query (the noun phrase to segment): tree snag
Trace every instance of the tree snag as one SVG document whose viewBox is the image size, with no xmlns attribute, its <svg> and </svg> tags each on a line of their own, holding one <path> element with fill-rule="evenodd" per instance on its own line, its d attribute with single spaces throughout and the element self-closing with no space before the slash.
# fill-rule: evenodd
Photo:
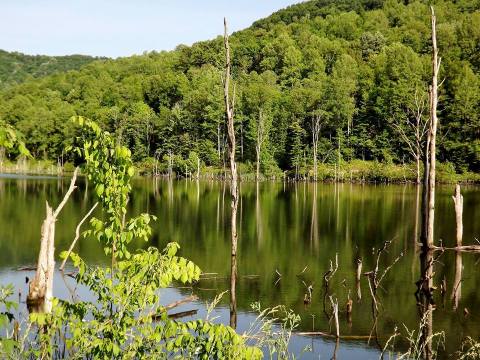
<svg viewBox="0 0 480 360">
<path fill-rule="evenodd" d="M 318 145 L 321 127 L 322 125 L 322 117 L 320 113 L 314 116 L 311 121 L 312 133 L 313 156 L 313 165 L 314 167 L 313 172 L 314 170 L 313 178 L 315 182 L 317 181 L 318 171 L 318 157 L 317 153 L 318 151 Z"/>
<path fill-rule="evenodd" d="M 463 197 L 461 193 L 461 189 L 459 184 L 457 184 L 455 188 L 455 191 L 454 196 L 452 196 L 455 205 L 456 223 L 456 246 L 458 247 L 462 246 L 463 230 Z"/>
<path fill-rule="evenodd" d="M 225 67 L 225 72 L 223 81 L 226 118 L 227 122 L 228 146 L 228 155 L 230 164 L 231 178 L 231 266 L 230 302 L 230 326 L 236 329 L 236 299 L 237 255 L 237 228 L 236 224 L 238 203 L 237 166 L 235 159 L 236 143 L 235 137 L 234 120 L 235 92 L 235 87 L 233 93 L 233 98 L 230 100 L 230 84 L 231 68 L 230 53 L 229 38 L 226 19 L 224 17 L 224 43 L 226 60 Z"/>
<path fill-rule="evenodd" d="M 441 59 L 438 58 L 438 53 L 436 37 L 436 18 L 433 7 L 431 7 L 432 44 L 432 84 L 430 88 L 430 130 L 429 155 L 430 159 L 429 164 L 428 189 L 428 226 L 426 244 L 429 248 L 433 246 L 434 242 L 434 226 L 435 204 L 435 191 L 436 169 L 436 141 L 437 125 L 438 121 L 437 116 L 438 92 L 438 75 L 440 67 Z"/>
<path fill-rule="evenodd" d="M 41 232 L 41 242 L 36 273 L 34 278 L 29 284 L 29 292 L 27 298 L 27 304 L 32 311 L 51 313 L 53 293 L 53 280 L 55 263 L 54 256 L 55 223 L 58 216 L 70 196 L 76 187 L 75 184 L 78 168 L 76 168 L 72 177 L 69 188 L 63 199 L 55 211 L 46 201 L 46 217 L 42 225 Z"/>
</svg>

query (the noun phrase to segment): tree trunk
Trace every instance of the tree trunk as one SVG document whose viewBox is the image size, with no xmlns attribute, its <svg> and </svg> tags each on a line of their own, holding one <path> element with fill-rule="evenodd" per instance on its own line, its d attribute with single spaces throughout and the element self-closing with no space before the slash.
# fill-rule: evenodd
<svg viewBox="0 0 480 360">
<path fill-rule="evenodd" d="M 196 176 L 198 180 L 200 177 L 200 157 L 197 157 L 197 176 Z"/>
<path fill-rule="evenodd" d="M 221 140 L 220 131 L 221 127 L 220 122 L 217 126 L 217 150 L 219 161 L 221 160 Z"/>
<path fill-rule="evenodd" d="M 260 155 L 261 149 L 259 144 L 257 144 L 256 149 L 256 174 L 255 178 L 258 183 L 260 171 Z"/>
<path fill-rule="evenodd" d="M 237 165 L 235 159 L 235 153 L 236 145 L 234 125 L 234 109 L 235 93 L 231 102 L 229 94 L 230 86 L 230 73 L 231 69 L 230 50 L 228 32 L 226 19 L 224 19 L 224 44 L 226 57 L 224 87 L 224 98 L 226 111 L 228 140 L 228 151 L 231 175 L 231 262 L 230 303 L 230 326 L 236 328 L 236 319 L 237 315 L 236 296 L 237 262 L 237 226 L 236 222 L 237 218 L 238 200 L 237 169 Z"/>
<path fill-rule="evenodd" d="M 463 230 L 463 196 L 461 195 L 461 191 L 460 186 L 458 183 L 455 188 L 455 191 L 454 196 L 452 196 L 455 205 L 456 223 L 456 245 L 457 247 L 462 246 Z"/>
<path fill-rule="evenodd" d="M 420 155 L 421 154 L 417 153 L 416 160 L 416 184 L 419 185 L 421 184 L 420 165 Z"/>
<path fill-rule="evenodd" d="M 46 201 L 46 217 L 42 225 L 41 232 L 41 242 L 36 273 L 34 278 L 29 284 L 29 292 L 27 298 L 27 304 L 31 311 L 50 313 L 52 308 L 53 288 L 53 280 L 55 263 L 54 254 L 55 224 L 57 217 L 76 187 L 75 184 L 78 168 L 74 172 L 68 191 L 55 211 L 49 205 Z"/>
<path fill-rule="evenodd" d="M 438 59 L 438 52 L 436 38 L 436 19 L 433 7 L 431 7 L 432 43 L 432 84 L 430 90 L 431 101 L 430 102 L 430 147 L 429 152 L 430 158 L 429 167 L 428 192 L 428 225 L 427 244 L 429 247 L 433 246 L 434 240 L 434 227 L 435 205 L 435 192 L 436 170 L 436 141 L 437 123 L 438 83 L 438 73 L 440 65 L 440 61 Z"/>
<path fill-rule="evenodd" d="M 46 217 L 42 225 L 41 232 L 41 241 L 36 273 L 34 278 L 29 285 L 29 292 L 27 298 L 27 304 L 36 312 L 44 312 L 49 313 L 51 310 L 51 302 L 53 294 L 53 278 L 55 262 L 54 257 L 55 217 L 53 214 L 53 210 L 46 201 Z"/>
</svg>

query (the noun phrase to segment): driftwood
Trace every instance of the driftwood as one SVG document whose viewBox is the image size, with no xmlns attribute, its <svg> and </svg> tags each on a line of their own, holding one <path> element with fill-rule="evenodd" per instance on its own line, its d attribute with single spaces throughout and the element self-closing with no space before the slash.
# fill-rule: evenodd
<svg viewBox="0 0 480 360">
<path fill-rule="evenodd" d="M 27 298 L 27 305 L 34 311 L 46 312 L 49 313 L 52 305 L 51 302 L 53 295 L 53 281 L 55 261 L 54 256 L 55 223 L 58 216 L 72 193 L 76 188 L 75 183 L 77 176 L 78 168 L 76 168 L 72 177 L 69 188 L 63 199 L 55 211 L 46 201 L 46 217 L 42 225 L 41 232 L 41 240 L 40 249 L 35 277 L 29 284 L 29 292 Z"/>
<path fill-rule="evenodd" d="M 196 295 L 192 295 L 190 296 L 172 303 L 167 305 L 164 307 L 165 311 L 171 310 L 171 309 L 179 306 L 183 304 L 198 300 L 198 298 Z"/>
<path fill-rule="evenodd" d="M 472 252 L 477 253 L 475 252 L 480 252 L 480 245 L 464 245 L 460 246 L 452 247 L 433 246 L 432 245 L 431 250 L 437 251 L 454 250 L 452 251 L 463 252 Z"/>
<path fill-rule="evenodd" d="M 317 336 L 336 339 L 337 337 L 335 334 L 333 334 L 322 332 L 297 332 L 296 335 L 303 336 L 308 336 L 313 337 Z M 369 335 L 341 335 L 343 336 L 339 336 L 339 339 L 346 340 L 367 340 L 371 338 L 371 336 Z"/>
<path fill-rule="evenodd" d="M 171 319 L 177 319 L 190 316 L 196 315 L 198 311 L 197 309 L 193 309 L 193 310 L 186 311 L 170 314 L 167 316 Z"/>
<path fill-rule="evenodd" d="M 192 310 L 184 311 L 170 314 L 166 315 L 171 319 L 176 319 L 184 317 L 196 315 L 198 311 L 198 309 L 194 309 Z M 157 321 L 161 319 L 163 315 L 161 314 L 156 314 L 152 316 L 152 320 L 155 321 Z"/>
<path fill-rule="evenodd" d="M 15 270 L 17 271 L 34 271 L 38 268 L 34 266 L 22 266 L 24 267 L 20 267 Z"/>
<path fill-rule="evenodd" d="M 152 315 L 152 319 L 155 321 L 161 319 L 165 312 L 181 305 L 194 301 L 195 301 L 199 298 L 195 295 L 192 295 L 174 302 L 164 306 L 162 310 L 158 313 Z M 193 312 L 192 315 L 196 314 L 197 310 L 192 310 L 190 311 L 186 311 L 172 314 L 168 314 L 169 319 L 170 318 L 177 318 L 187 316 L 191 315 L 190 314 L 184 315 L 187 313 Z"/>
</svg>

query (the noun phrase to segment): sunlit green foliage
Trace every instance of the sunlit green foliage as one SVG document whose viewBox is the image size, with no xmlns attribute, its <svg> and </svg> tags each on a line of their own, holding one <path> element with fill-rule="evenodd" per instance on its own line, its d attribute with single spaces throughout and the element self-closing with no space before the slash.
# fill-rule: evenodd
<svg viewBox="0 0 480 360">
<path fill-rule="evenodd" d="M 95 122 L 81 117 L 75 117 L 71 120 L 81 127 L 81 135 L 77 140 L 80 144 L 74 150 L 85 162 L 84 170 L 89 180 L 93 182 L 96 194 L 99 199 L 106 214 L 107 219 L 103 221 L 97 218 L 91 219 L 92 229 L 85 235 L 94 235 L 105 247 L 106 254 L 112 254 L 113 258 L 131 257 L 126 247 L 135 237 L 147 241 L 151 231 L 148 225 L 152 217 L 146 213 L 126 221 L 126 209 L 131 189 L 130 181 L 135 171 L 132 163 L 130 150 L 124 146 L 116 145 L 114 138 L 108 133 L 101 130 Z"/>
<path fill-rule="evenodd" d="M 0 49 L 0 88 L 4 88 L 10 85 L 16 84 L 31 78 L 36 78 L 54 73 L 79 69 L 80 67 L 100 58 L 96 58 L 83 55 L 60 56 L 28 55 L 16 52 L 8 52 Z"/>
<path fill-rule="evenodd" d="M 403 2 L 384 0 L 333 1 L 328 0 L 312 0 L 282 10 L 231 36 L 233 75 L 236 87 L 236 131 L 239 144 L 237 158 L 244 163 L 256 163 L 254 133 L 260 105 L 270 126 L 267 145 L 262 148 L 262 172 L 267 174 L 278 170 L 308 174 L 313 164 L 311 117 L 321 112 L 323 120 L 318 147 L 318 161 L 332 164 L 346 160 L 358 159 L 401 164 L 415 161 L 394 126 L 403 122 L 416 92 L 426 96 L 430 75 L 430 3 L 422 0 Z M 222 38 L 217 38 L 167 52 L 151 52 L 141 56 L 94 62 L 79 70 L 27 81 L 0 94 L 0 117 L 26 135 L 26 144 L 36 158 L 58 159 L 73 136 L 72 126 L 66 119 L 78 113 L 97 120 L 101 128 L 110 132 L 117 142 L 129 148 L 136 163 L 155 158 L 160 160 L 164 172 L 169 154 L 175 155 L 173 167 L 181 174 L 185 173 L 184 161 L 193 150 L 205 166 L 222 167 L 226 152 L 221 76 L 223 61 Z M 441 162 L 452 162 L 458 172 L 480 170 L 479 74 L 480 12 L 478 1 L 449 1 L 434 3 L 437 16 L 439 49 L 442 59 L 440 96 L 438 157 Z M 302 167 L 292 153 L 292 145 L 298 141 L 298 133 L 290 130 L 297 125 L 303 130 L 298 153 L 302 152 Z"/>
<path fill-rule="evenodd" d="M 21 155 L 29 157 L 31 156 L 29 151 L 25 146 L 25 144 L 22 140 L 22 135 L 11 126 L 0 119 L 0 158 L 6 152 L 7 155 Z"/>
<path fill-rule="evenodd" d="M 95 122 L 82 117 L 72 119 L 81 128 L 74 150 L 85 163 L 83 168 L 88 178 L 93 184 L 96 195 L 102 205 L 105 221 L 94 217 L 91 222 L 92 228 L 85 233 L 86 237 L 94 235 L 103 244 L 106 254 L 112 254 L 111 267 L 88 266 L 75 252 L 69 255 L 76 270 L 76 284 L 88 288 L 93 300 L 77 299 L 73 293 L 71 301 L 54 299 L 52 312 L 47 314 L 33 313 L 22 328 L 9 310 L 15 305 L 7 299 L 12 295 L 12 288 L 2 288 L 0 295 L 0 306 L 5 307 L 6 312 L 0 314 L 0 330 L 6 333 L 0 344 L 0 355 L 7 358 L 78 359 L 198 358 L 203 359 L 259 359 L 263 355 L 259 348 L 245 345 L 245 339 L 229 327 L 200 319 L 187 322 L 182 322 L 171 319 L 160 302 L 160 289 L 172 286 L 173 282 L 188 284 L 199 280 L 201 269 L 192 262 L 176 255 L 180 245 L 169 243 L 162 252 L 154 247 L 132 253 L 126 248 L 133 239 L 147 240 L 151 234 L 150 219 L 155 217 L 145 214 L 126 220 L 127 206 L 131 189 L 130 181 L 134 174 L 130 151 L 121 145 L 117 145 L 110 134 L 101 130 Z M 62 257 L 68 256 L 68 252 L 63 252 Z"/>
</svg>

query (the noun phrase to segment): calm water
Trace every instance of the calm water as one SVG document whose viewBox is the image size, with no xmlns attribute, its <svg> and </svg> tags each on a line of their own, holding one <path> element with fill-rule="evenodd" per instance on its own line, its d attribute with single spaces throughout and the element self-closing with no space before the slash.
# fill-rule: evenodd
<svg viewBox="0 0 480 360">
<path fill-rule="evenodd" d="M 413 186 L 394 186 L 261 183 L 258 187 L 253 183 L 242 183 L 239 210 L 239 243 L 238 256 L 239 276 L 237 288 L 238 330 L 243 331 L 254 318 L 249 308 L 252 302 L 260 301 L 263 306 L 286 305 L 302 316 L 300 331 L 330 331 L 330 325 L 324 310 L 323 274 L 328 270 L 330 262 L 338 254 L 338 271 L 330 282 L 331 293 L 339 299 L 341 336 L 370 336 L 373 324 L 370 295 L 366 276 L 361 279 L 361 300 L 358 299 L 355 278 L 356 258 L 362 258 L 364 272 L 374 269 L 375 256 L 371 253 L 386 240 L 393 240 L 388 252 L 381 260 L 381 270 L 401 254 L 405 254 L 388 274 L 379 290 L 380 312 L 376 329 L 377 339 L 342 340 L 336 356 L 340 359 L 376 359 L 385 343 L 396 327 L 415 329 L 420 318 L 414 294 L 420 273 L 419 253 L 416 248 L 419 210 L 417 206 L 417 189 Z M 148 212 L 157 216 L 150 245 L 162 247 L 171 240 L 181 244 L 181 254 L 197 263 L 204 272 L 217 273 L 216 277 L 201 281 L 193 289 L 200 301 L 182 306 L 179 310 L 199 309 L 199 316 L 204 315 L 204 304 L 229 287 L 230 244 L 229 221 L 230 202 L 228 185 L 217 182 L 173 181 L 139 179 L 135 181 L 130 207 L 130 213 Z M 30 271 L 16 271 L 18 267 L 35 264 L 39 248 L 40 228 L 45 212 L 45 199 L 56 206 L 69 185 L 69 180 L 45 178 L 4 178 L 0 180 L 0 283 L 14 283 L 24 301 L 27 288 L 24 276 L 32 276 Z M 480 294 L 476 290 L 480 277 L 477 272 L 478 254 L 462 254 L 464 272 L 458 309 L 454 311 L 451 295 L 455 274 L 455 252 L 443 254 L 435 270 L 435 282 L 437 286 L 445 276 L 447 283 L 447 294 L 442 298 L 439 291 L 435 292 L 436 309 L 433 316 L 434 331 L 446 331 L 446 353 L 457 351 L 466 336 L 480 337 Z M 56 242 L 57 253 L 69 247 L 76 225 L 93 203 L 90 192 L 85 190 L 85 183 L 80 180 L 80 186 L 63 210 L 57 223 Z M 448 246 L 453 246 L 455 223 L 452 195 L 454 186 L 441 186 L 437 193 L 436 230 L 435 237 Z M 475 238 L 480 238 L 480 188 L 466 186 L 463 190 L 464 200 L 464 244 L 475 243 Z M 291 348 L 298 353 L 308 344 L 314 351 L 303 354 L 302 358 L 331 358 L 335 345 L 334 341 L 325 338 L 294 336 Z M 76 250 L 90 263 L 107 262 L 98 243 L 81 239 Z M 165 289 L 163 301 L 168 303 L 192 292 L 184 288 Z M 216 310 L 218 320 L 229 324 L 228 295 Z M 311 305 L 304 306 L 303 298 L 308 284 L 313 284 L 313 299 Z M 68 296 L 60 277 L 55 283 L 55 296 Z M 346 317 L 345 306 L 349 295 L 354 301 L 351 321 Z M 139 243 L 133 246 L 141 247 L 148 245 Z M 471 315 L 464 316 L 465 307 Z"/>
</svg>

